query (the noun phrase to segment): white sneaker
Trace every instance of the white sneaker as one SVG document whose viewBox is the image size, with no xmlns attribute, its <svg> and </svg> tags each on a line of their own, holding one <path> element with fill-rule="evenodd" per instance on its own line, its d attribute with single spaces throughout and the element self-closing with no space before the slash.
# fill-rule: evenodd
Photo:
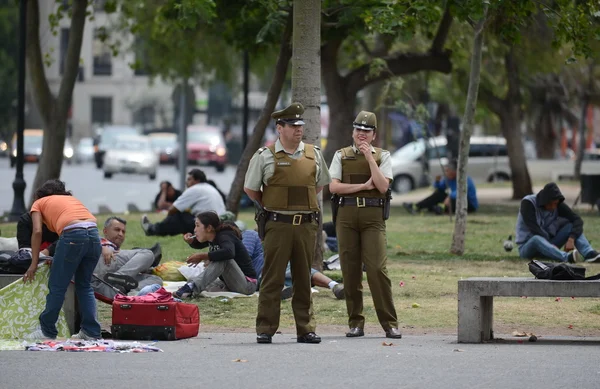
<svg viewBox="0 0 600 389">
<path fill-rule="evenodd" d="M 582 254 L 578 252 L 579 251 L 575 249 L 568 253 L 568 254 L 567 258 L 569 263 L 575 263 L 580 262 L 584 259 L 583 258 Z"/>
<path fill-rule="evenodd" d="M 97 340 L 98 338 L 93 337 L 89 336 L 82 330 L 79 331 L 79 332 L 71 336 L 71 339 L 80 340 Z"/>
<path fill-rule="evenodd" d="M 43 332 L 39 326 L 36 330 L 29 334 L 25 335 L 24 339 L 29 340 L 53 340 L 56 338 L 53 338 L 46 336 Z"/>
</svg>

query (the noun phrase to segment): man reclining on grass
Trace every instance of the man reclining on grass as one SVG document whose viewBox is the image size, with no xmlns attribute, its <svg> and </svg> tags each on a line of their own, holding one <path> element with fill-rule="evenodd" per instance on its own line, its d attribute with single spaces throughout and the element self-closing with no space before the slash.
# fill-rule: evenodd
<svg viewBox="0 0 600 389">
<path fill-rule="evenodd" d="M 115 216 L 111 216 L 105 221 L 103 233 L 105 237 L 101 239 L 102 249 L 102 254 L 94 271 L 94 275 L 115 287 L 123 294 L 127 294 L 131 290 L 155 284 L 162 285 L 162 279 L 149 273 L 150 269 L 158 264 L 162 256 L 159 243 L 151 249 L 136 248 L 129 250 L 122 250 L 121 247 L 125 240 L 126 226 L 126 221 Z M 114 290 L 97 279 L 92 278 L 92 286 L 94 291 L 111 299 L 118 293 Z"/>
<path fill-rule="evenodd" d="M 579 261 L 583 258 L 587 262 L 600 261 L 600 254 L 593 249 L 583 233 L 583 220 L 564 203 L 565 199 L 556 183 L 548 183 L 537 195 L 533 194 L 524 197 L 521 203 L 516 225 L 516 242 L 519 247 L 520 258 L 529 259 L 538 257 L 573 263 Z"/>
</svg>

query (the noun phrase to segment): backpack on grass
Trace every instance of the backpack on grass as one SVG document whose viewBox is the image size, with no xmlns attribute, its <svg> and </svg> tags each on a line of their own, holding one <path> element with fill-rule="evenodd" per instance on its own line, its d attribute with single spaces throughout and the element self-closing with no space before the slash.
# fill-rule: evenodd
<svg viewBox="0 0 600 389">
<path fill-rule="evenodd" d="M 600 274 L 588 277 L 585 277 L 586 267 L 578 267 L 569 265 L 565 263 L 547 263 L 536 260 L 532 260 L 528 265 L 530 272 L 538 279 L 561 280 L 596 280 L 600 279 Z"/>
</svg>

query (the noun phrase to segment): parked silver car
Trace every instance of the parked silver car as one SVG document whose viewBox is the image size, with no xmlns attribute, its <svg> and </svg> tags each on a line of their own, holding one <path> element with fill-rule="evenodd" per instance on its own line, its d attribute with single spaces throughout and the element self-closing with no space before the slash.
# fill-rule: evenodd
<svg viewBox="0 0 600 389">
<path fill-rule="evenodd" d="M 148 138 L 144 136 L 128 135 L 124 135 L 116 138 L 110 148 L 105 151 L 103 169 L 105 178 L 110 178 L 116 173 L 120 173 L 148 175 L 151 181 L 156 179 L 157 170 L 159 162 L 158 154 L 154 151 Z"/>
<path fill-rule="evenodd" d="M 419 187 L 428 185 L 435 177 L 443 175 L 441 165 L 447 163 L 447 141 L 445 136 L 430 138 L 426 141 L 422 139 L 409 143 L 392 154 L 392 169 L 394 177 L 392 188 L 396 193 L 404 193 Z M 470 142 L 469 160 L 467 171 L 475 182 L 509 181 L 511 174 L 506 146 L 506 140 L 502 137 L 485 137 L 473 136 Z M 424 168 L 426 164 L 430 168 L 427 173 Z"/>
</svg>

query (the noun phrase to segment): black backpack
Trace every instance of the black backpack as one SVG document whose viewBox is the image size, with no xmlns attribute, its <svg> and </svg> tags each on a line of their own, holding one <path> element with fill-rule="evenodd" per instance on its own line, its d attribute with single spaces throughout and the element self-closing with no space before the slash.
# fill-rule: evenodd
<svg viewBox="0 0 600 389">
<path fill-rule="evenodd" d="M 569 265 L 565 263 L 546 263 L 536 260 L 532 260 L 528 265 L 530 272 L 538 279 L 561 280 L 595 280 L 600 279 L 600 274 L 588 277 L 585 277 L 586 267 L 578 267 Z"/>
</svg>

